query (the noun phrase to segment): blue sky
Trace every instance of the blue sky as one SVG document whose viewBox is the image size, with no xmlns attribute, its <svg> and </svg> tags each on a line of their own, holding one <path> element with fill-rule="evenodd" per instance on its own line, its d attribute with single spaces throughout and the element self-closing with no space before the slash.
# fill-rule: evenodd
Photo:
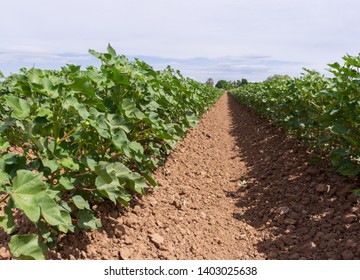
<svg viewBox="0 0 360 280">
<path fill-rule="evenodd" d="M 104 52 L 109 42 L 121 54 L 142 59 L 160 70 L 168 65 L 182 71 L 184 75 L 204 82 L 207 78 L 231 80 L 245 78 L 251 81 L 261 81 L 274 74 L 287 74 L 297 77 L 302 71 L 302 67 L 323 71 L 328 63 L 339 61 L 346 54 L 357 55 L 360 51 L 360 22 L 358 14 L 360 7 L 360 0 L 291 0 L 197 0 L 64 0 L 60 1 L 44 0 L 12 0 L 2 2 L 0 22 L 0 70 L 5 74 L 16 73 L 20 67 L 34 67 L 56 69 L 68 63 L 85 66 L 99 64 L 88 52 L 88 48 Z"/>
</svg>

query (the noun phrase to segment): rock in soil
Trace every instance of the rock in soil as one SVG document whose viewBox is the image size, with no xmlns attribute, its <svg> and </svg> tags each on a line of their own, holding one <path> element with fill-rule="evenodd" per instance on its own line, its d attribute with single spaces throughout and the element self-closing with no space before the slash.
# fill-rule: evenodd
<svg viewBox="0 0 360 280">
<path fill-rule="evenodd" d="M 9 260 L 11 258 L 11 254 L 10 253 L 6 248 L 2 247 L 1 249 L 0 247 L 0 260 Z"/>
<path fill-rule="evenodd" d="M 354 254 L 350 251 L 345 251 L 341 254 L 344 260 L 350 260 L 354 259 Z"/>
<path fill-rule="evenodd" d="M 153 234 L 152 234 L 149 236 L 151 241 L 152 242 L 158 247 L 162 246 L 160 245 L 163 244 L 164 240 L 164 239 L 165 238 L 160 235 L 156 233 L 155 233 Z"/>
<path fill-rule="evenodd" d="M 355 222 L 357 219 L 357 215 L 353 214 L 347 214 L 343 217 L 343 221 L 347 224 L 349 224 Z"/>
<path fill-rule="evenodd" d="M 286 206 L 282 206 L 284 207 L 279 207 L 276 212 L 281 215 L 284 215 L 290 212 L 290 208 Z"/>
</svg>

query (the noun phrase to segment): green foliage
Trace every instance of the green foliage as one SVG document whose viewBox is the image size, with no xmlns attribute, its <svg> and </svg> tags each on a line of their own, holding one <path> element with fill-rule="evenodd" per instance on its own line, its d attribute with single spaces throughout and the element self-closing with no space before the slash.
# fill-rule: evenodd
<svg viewBox="0 0 360 280">
<path fill-rule="evenodd" d="M 15 235 L 11 237 L 10 244 L 10 249 L 12 253 L 13 257 L 18 258 L 16 259 L 31 260 L 40 260 L 44 259 L 44 257 L 41 245 L 39 243 L 38 236 L 35 234 L 26 234 L 24 235 Z"/>
<path fill-rule="evenodd" d="M 223 80 L 219 80 L 216 84 L 215 87 L 221 89 L 228 89 L 229 87 L 229 85 L 227 81 Z"/>
<path fill-rule="evenodd" d="M 228 90 L 232 90 L 245 85 L 249 83 L 248 82 L 246 79 L 243 78 L 240 80 L 231 81 L 219 80 L 215 86 L 216 87 L 222 89 Z"/>
<path fill-rule="evenodd" d="M 235 89 L 237 88 L 245 85 L 249 83 L 248 82 L 247 79 L 242 78 L 241 80 L 229 81 L 228 82 L 228 88 L 231 89 Z"/>
<path fill-rule="evenodd" d="M 302 77 L 292 79 L 287 76 L 273 76 L 262 83 L 250 84 L 232 92 L 239 100 L 260 114 L 282 126 L 291 134 L 302 140 L 314 150 L 327 154 L 335 169 L 343 175 L 355 177 L 360 174 L 360 74 L 359 70 L 360 64 L 360 56 L 352 56 L 348 55 L 343 58 L 345 62 L 342 66 L 338 63 L 329 64 L 333 77 L 328 78 L 315 71 L 306 70 Z"/>
<path fill-rule="evenodd" d="M 282 75 L 277 74 L 270 76 L 264 81 L 269 82 L 276 80 L 281 80 L 281 79 L 285 80 L 289 80 L 292 78 L 288 75 Z"/>
<path fill-rule="evenodd" d="M 59 232 L 73 232 L 78 229 L 93 229 L 102 226 L 90 208 L 95 203 L 108 199 L 116 203 L 127 205 L 134 195 L 143 195 L 148 186 L 158 186 L 151 174 L 164 160 L 177 141 L 184 137 L 188 128 L 196 125 L 200 116 L 218 99 L 222 92 L 216 89 L 182 76 L 180 72 L 176 71 L 169 67 L 161 71 L 156 71 L 149 65 L 138 60 L 131 62 L 124 56 L 118 56 L 113 48 L 109 45 L 107 53 L 89 52 L 102 61 L 100 69 L 91 66 L 82 71 L 79 66 L 71 65 L 64 66 L 60 71 L 33 69 L 22 69 L 20 73 L 5 78 L 0 84 L 0 187 L 1 203 L 5 204 L 4 213 L 0 218 L 0 225 L 11 237 L 10 248 L 14 258 L 41 259 L 44 248 L 56 243 L 56 237 Z M 17 209 L 27 216 L 38 230 L 38 234 L 30 235 L 12 235 L 16 230 L 12 209 Z M 11 153 L 10 148 L 15 149 L 17 153 Z"/>
</svg>

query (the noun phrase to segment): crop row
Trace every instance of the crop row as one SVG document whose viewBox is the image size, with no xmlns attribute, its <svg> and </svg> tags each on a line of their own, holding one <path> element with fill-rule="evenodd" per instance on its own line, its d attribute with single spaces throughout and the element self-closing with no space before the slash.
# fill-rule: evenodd
<svg viewBox="0 0 360 280">
<path fill-rule="evenodd" d="M 360 174 L 360 56 L 352 56 L 348 55 L 343 58 L 343 66 L 338 63 L 329 64 L 329 71 L 333 77 L 326 77 L 318 72 L 311 70 L 305 70 L 301 77 L 293 79 L 287 76 L 279 76 L 274 79 L 270 79 L 264 82 L 248 84 L 231 92 L 235 97 L 258 113 L 286 129 L 292 135 L 296 136 L 307 144 L 315 151 L 327 156 L 336 170 L 344 175 L 353 177 Z M 314 158 L 314 162 L 319 161 L 321 157 Z"/>
<path fill-rule="evenodd" d="M 82 71 L 80 66 L 68 65 L 57 70 L 21 69 L 19 74 L 13 74 L 5 78 L 0 85 L 0 207 L 3 211 L 0 221 L 0 227 L 10 237 L 9 246 L 13 258 L 24 259 L 42 259 L 48 248 L 54 246 L 60 232 L 71 233 L 81 229 L 94 229 L 102 225 L 92 212 L 92 205 L 106 199 L 125 205 L 132 199 L 133 195 L 143 195 L 148 186 L 158 186 L 151 174 L 164 160 L 177 141 L 184 137 L 188 128 L 196 125 L 200 116 L 220 97 L 221 91 L 184 77 L 169 67 L 161 71 L 156 71 L 149 65 L 136 59 L 132 63 L 124 56 L 118 56 L 109 44 L 107 53 L 89 52 L 102 61 L 100 69 L 91 66 Z M 32 223 L 35 230 L 32 234 L 19 234 L 18 217 L 25 216 Z"/>
</svg>

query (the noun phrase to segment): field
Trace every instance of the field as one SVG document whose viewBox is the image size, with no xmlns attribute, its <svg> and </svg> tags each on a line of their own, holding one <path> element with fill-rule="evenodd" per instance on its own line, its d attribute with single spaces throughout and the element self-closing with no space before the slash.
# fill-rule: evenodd
<svg viewBox="0 0 360 280">
<path fill-rule="evenodd" d="M 335 78 L 326 78 L 313 71 L 297 79 L 280 78 L 270 81 L 241 87 L 231 92 L 243 103 L 266 118 L 260 117 L 222 91 L 187 78 L 170 68 L 158 72 L 142 61 L 131 62 L 108 46 L 108 53 L 90 52 L 102 61 L 101 69 L 90 67 L 85 70 L 73 65 L 64 66 L 61 71 L 23 69 L 21 73 L 7 77 L 0 85 L 1 96 L 0 225 L 1 258 L 34 259 L 340 259 L 359 259 L 360 200 L 357 195 L 359 167 L 359 83 L 356 58 L 348 57 L 344 66 L 332 64 Z"/>
</svg>

